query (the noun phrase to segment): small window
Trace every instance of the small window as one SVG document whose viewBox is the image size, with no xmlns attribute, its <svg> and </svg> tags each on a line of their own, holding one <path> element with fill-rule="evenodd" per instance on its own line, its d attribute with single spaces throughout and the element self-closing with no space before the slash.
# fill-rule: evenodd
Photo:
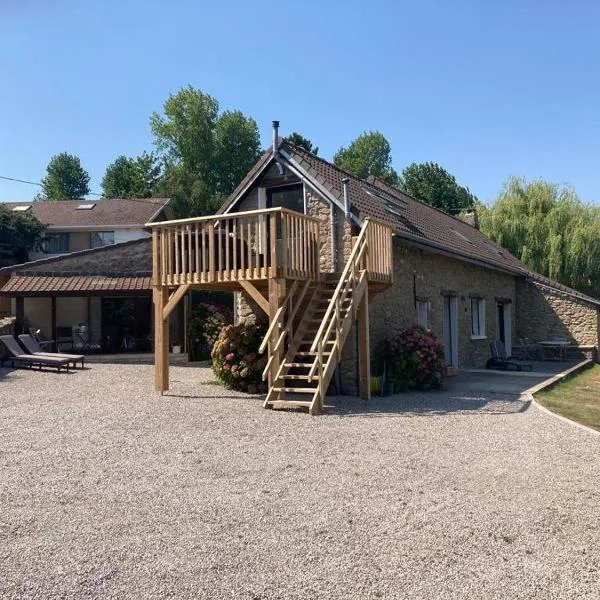
<svg viewBox="0 0 600 600">
<path fill-rule="evenodd" d="M 41 251 L 47 254 L 52 254 L 69 253 L 69 233 L 56 233 L 54 234 L 49 234 L 41 241 Z"/>
<path fill-rule="evenodd" d="M 457 230 L 452 228 L 450 228 L 458 237 L 470 244 L 473 245 L 473 242 L 469 239 L 463 234 Z"/>
<path fill-rule="evenodd" d="M 29 205 L 19 205 L 21 206 L 16 206 L 12 208 L 12 211 L 15 212 L 25 212 L 31 208 L 31 206 Z"/>
<path fill-rule="evenodd" d="M 97 248 L 109 245 L 114 244 L 114 231 L 102 231 L 98 232 L 91 232 L 91 248 Z"/>
<path fill-rule="evenodd" d="M 417 324 L 421 326 L 426 329 L 428 329 L 428 311 L 429 305 L 428 301 L 417 300 L 416 306 L 417 312 Z"/>
<path fill-rule="evenodd" d="M 95 206 L 97 204 L 93 203 L 88 203 L 84 204 L 81 204 L 76 207 L 76 210 L 92 210 Z"/>
<path fill-rule="evenodd" d="M 471 312 L 472 330 L 471 334 L 472 338 L 485 338 L 485 299 L 481 298 L 471 298 Z"/>
</svg>

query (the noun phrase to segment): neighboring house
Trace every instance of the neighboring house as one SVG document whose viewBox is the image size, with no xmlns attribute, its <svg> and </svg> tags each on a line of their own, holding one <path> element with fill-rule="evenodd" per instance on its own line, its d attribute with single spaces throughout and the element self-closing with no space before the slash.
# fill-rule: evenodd
<svg viewBox="0 0 600 600">
<path fill-rule="evenodd" d="M 146 223 L 168 218 L 173 215 L 166 199 L 107 200 L 91 202 L 78 201 L 19 203 L 11 206 L 28 206 L 35 216 L 48 226 L 49 238 L 35 260 L 21 265 L 14 265 L 0 269 L 0 309 L 17 317 L 16 330 L 39 329 L 44 337 L 60 341 L 67 348 L 71 340 L 76 348 L 98 351 L 118 352 L 128 350 L 151 351 L 152 310 L 150 277 L 152 272 L 151 243 Z M 184 319 L 180 316 L 178 323 L 173 324 L 174 335 L 178 335 Z"/>
<path fill-rule="evenodd" d="M 43 242 L 30 253 L 30 260 L 63 254 L 148 237 L 149 233 L 143 226 L 148 222 L 165 220 L 173 216 L 166 198 L 151 198 L 149 199 L 111 199 L 89 200 L 43 201 L 24 203 L 8 203 L 4 205 L 17 213 L 32 214 L 47 227 L 47 233 Z"/>
<path fill-rule="evenodd" d="M 270 389 L 264 406 L 296 405 L 318 410 L 337 366 L 342 393 L 368 395 L 370 353 L 385 337 L 417 322 L 432 330 L 443 341 L 447 363 L 457 368 L 483 366 L 489 356 L 489 340 L 500 338 L 510 350 L 522 337 L 534 341 L 563 337 L 586 352 L 595 352 L 599 343 L 599 301 L 536 274 L 474 227 L 415 199 L 379 181 L 361 181 L 327 162 L 279 138 L 275 126 L 273 148 L 265 153 L 215 216 L 154 225 L 154 240 L 155 328 L 161 329 L 161 314 L 166 316 L 188 289 L 219 289 L 237 292 L 236 309 L 237 319 L 262 319 L 270 324 L 267 370 Z M 168 366 L 165 359 L 168 331 L 156 336 L 156 389 L 168 390 Z"/>
</svg>

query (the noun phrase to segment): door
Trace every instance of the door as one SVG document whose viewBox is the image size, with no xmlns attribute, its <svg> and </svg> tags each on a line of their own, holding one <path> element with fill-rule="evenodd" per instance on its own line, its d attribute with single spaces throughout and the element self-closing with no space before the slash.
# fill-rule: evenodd
<svg viewBox="0 0 600 600">
<path fill-rule="evenodd" d="M 444 296 L 443 309 L 443 337 L 444 343 L 445 361 L 448 366 L 458 367 L 458 300 L 456 296 Z"/>
<path fill-rule="evenodd" d="M 497 302 L 497 337 L 503 344 L 506 350 L 506 355 L 511 357 L 512 351 L 512 330 L 511 326 L 512 322 L 511 305 L 510 303 L 502 302 Z"/>
</svg>

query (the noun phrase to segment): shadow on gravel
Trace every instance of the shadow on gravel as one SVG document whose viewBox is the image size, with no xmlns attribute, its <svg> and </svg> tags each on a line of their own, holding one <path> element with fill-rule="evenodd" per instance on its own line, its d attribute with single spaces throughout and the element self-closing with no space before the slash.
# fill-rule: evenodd
<svg viewBox="0 0 600 600">
<path fill-rule="evenodd" d="M 385 397 L 374 397 L 366 402 L 358 398 L 352 397 L 340 397 L 328 398 L 326 404 L 326 411 L 336 415 L 347 417 L 358 416 L 434 416 L 458 413 L 467 415 L 471 414 L 484 415 L 501 415 L 522 413 L 529 408 L 530 402 L 523 399 L 518 395 L 510 396 L 504 394 L 468 395 L 454 395 L 441 391 L 436 393 L 409 393 Z"/>
</svg>

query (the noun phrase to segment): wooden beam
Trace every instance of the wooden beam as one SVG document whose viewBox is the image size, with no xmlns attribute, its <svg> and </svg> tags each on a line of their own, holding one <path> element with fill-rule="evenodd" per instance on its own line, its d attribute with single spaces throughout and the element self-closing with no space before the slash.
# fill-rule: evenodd
<svg viewBox="0 0 600 600">
<path fill-rule="evenodd" d="M 269 375 L 269 388 L 274 386 L 281 361 L 283 357 L 283 348 L 280 346 L 275 350 L 280 334 L 279 329 L 274 329 L 269 342 L 269 357 L 271 364 Z M 285 279 L 274 279 L 269 279 L 269 301 L 268 305 L 269 311 L 269 318 L 271 322 L 275 318 L 280 307 L 282 299 L 285 295 Z"/>
<path fill-rule="evenodd" d="M 370 400 L 370 351 L 369 328 L 368 293 L 365 289 L 358 310 L 358 340 L 359 362 L 359 387 L 360 397 L 365 400 Z"/>
<path fill-rule="evenodd" d="M 154 286 L 153 289 L 154 311 L 154 335 L 155 347 L 154 351 L 155 369 L 155 389 L 162 393 L 168 390 L 169 386 L 169 334 L 168 319 L 163 319 L 163 312 L 168 300 L 168 287 Z"/>
<path fill-rule="evenodd" d="M 239 282 L 244 291 L 256 302 L 263 312 L 269 316 L 270 316 L 269 302 L 252 283 L 243 280 Z"/>
<path fill-rule="evenodd" d="M 190 287 L 190 284 L 185 284 L 178 287 L 172 295 L 168 297 L 168 301 L 165 305 L 162 311 L 162 316 L 163 320 L 167 320 L 172 311 L 173 311 L 181 299 L 186 293 Z"/>
</svg>

